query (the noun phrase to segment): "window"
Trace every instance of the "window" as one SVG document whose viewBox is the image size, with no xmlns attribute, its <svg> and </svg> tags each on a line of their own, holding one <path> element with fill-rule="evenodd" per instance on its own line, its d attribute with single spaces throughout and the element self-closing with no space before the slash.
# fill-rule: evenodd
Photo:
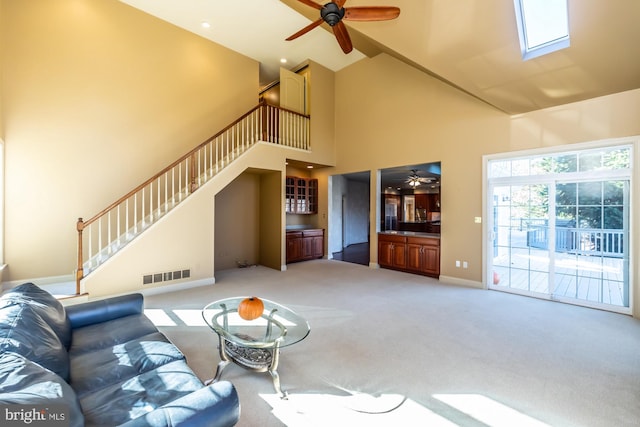
<svg viewBox="0 0 640 427">
<path fill-rule="evenodd" d="M 616 141 L 598 146 L 588 144 L 573 150 L 561 152 L 546 150 L 525 153 L 508 157 L 500 155 L 486 157 L 487 189 L 486 214 L 489 239 L 485 240 L 487 283 L 490 289 L 498 290 L 631 314 L 632 289 L 629 270 L 630 260 L 631 184 L 633 144 Z"/>
<path fill-rule="evenodd" d="M 514 0 L 516 16 L 523 59 L 527 60 L 565 48 L 570 46 L 569 36 L 567 0 Z"/>
</svg>

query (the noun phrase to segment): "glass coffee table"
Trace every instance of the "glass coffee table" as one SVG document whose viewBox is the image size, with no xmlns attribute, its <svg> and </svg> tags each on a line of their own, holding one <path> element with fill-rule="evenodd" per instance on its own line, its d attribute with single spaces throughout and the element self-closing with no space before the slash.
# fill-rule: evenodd
<svg viewBox="0 0 640 427">
<path fill-rule="evenodd" d="M 241 318 L 238 313 L 238 306 L 246 297 L 234 297 L 213 302 L 205 306 L 202 310 L 202 316 L 209 327 L 218 335 L 220 360 L 215 375 L 207 384 L 218 381 L 225 367 L 232 362 L 246 369 L 257 372 L 269 372 L 272 377 L 275 390 L 284 399 L 287 395 L 281 389 L 279 375 L 277 371 L 281 348 L 295 344 L 307 337 L 310 331 L 310 327 L 307 321 L 290 309 L 274 302 L 262 298 L 264 309 L 262 315 L 254 320 L 249 321 Z"/>
</svg>

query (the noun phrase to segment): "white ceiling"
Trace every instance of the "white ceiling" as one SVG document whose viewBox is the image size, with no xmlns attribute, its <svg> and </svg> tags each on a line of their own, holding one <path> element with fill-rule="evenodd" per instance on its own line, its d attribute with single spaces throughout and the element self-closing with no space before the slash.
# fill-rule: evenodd
<svg viewBox="0 0 640 427">
<path fill-rule="evenodd" d="M 125 3 L 247 56 L 260 63 L 261 86 L 271 83 L 279 78 L 279 67 L 292 68 L 310 59 L 332 70 L 337 71 L 365 57 L 361 52 L 355 51 L 347 55 L 343 54 L 331 33 L 318 29 L 310 32 L 298 40 L 287 42 L 286 38 L 309 24 L 310 20 L 278 0 L 147 0 L 119 0 Z M 211 24 L 211 28 L 202 28 L 202 21 Z M 282 65 L 280 59 L 286 57 L 287 63 Z"/>
<path fill-rule="evenodd" d="M 285 38 L 317 19 L 319 11 L 293 0 L 120 0 L 128 4 L 259 61 L 261 69 L 261 86 L 277 79 L 280 58 L 286 57 L 289 61 L 285 68 L 292 68 L 310 59 L 336 71 L 365 57 L 385 52 L 509 114 L 516 114 L 624 91 L 640 88 L 640 0 L 569 0 L 570 48 L 527 61 L 521 59 L 513 0 L 348 0 L 345 6 L 398 6 L 401 10 L 400 17 L 392 21 L 374 22 L 345 22 L 351 35 L 355 50 L 347 55 L 343 54 L 332 33 L 324 25 L 291 42 L 286 42 Z M 204 20 L 211 23 L 211 29 L 203 29 L 200 25 Z"/>
</svg>

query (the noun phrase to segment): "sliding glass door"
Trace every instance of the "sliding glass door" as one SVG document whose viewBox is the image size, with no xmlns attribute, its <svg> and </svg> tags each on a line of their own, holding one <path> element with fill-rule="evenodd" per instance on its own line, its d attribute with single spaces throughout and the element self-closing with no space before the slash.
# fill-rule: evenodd
<svg viewBox="0 0 640 427">
<path fill-rule="evenodd" d="M 631 146 L 616 146 L 539 156 L 489 160 L 487 165 L 488 185 L 487 201 L 490 233 L 487 262 L 489 288 L 624 312 L 630 311 L 629 256 L 630 180 Z"/>
</svg>

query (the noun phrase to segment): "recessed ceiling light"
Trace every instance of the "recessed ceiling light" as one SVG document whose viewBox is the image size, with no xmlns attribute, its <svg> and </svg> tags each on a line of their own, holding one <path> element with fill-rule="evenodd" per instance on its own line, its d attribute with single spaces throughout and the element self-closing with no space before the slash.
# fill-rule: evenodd
<svg viewBox="0 0 640 427">
<path fill-rule="evenodd" d="M 201 27 L 207 29 L 211 27 L 211 24 L 208 22 L 207 21 L 203 21 L 202 23 L 201 21 Z"/>
<path fill-rule="evenodd" d="M 282 58 L 281 57 L 280 62 L 284 64 L 285 63 L 287 63 L 287 59 L 286 58 Z"/>
<path fill-rule="evenodd" d="M 307 168 L 309 169 L 313 169 L 313 165 L 308 165 Z"/>
</svg>

